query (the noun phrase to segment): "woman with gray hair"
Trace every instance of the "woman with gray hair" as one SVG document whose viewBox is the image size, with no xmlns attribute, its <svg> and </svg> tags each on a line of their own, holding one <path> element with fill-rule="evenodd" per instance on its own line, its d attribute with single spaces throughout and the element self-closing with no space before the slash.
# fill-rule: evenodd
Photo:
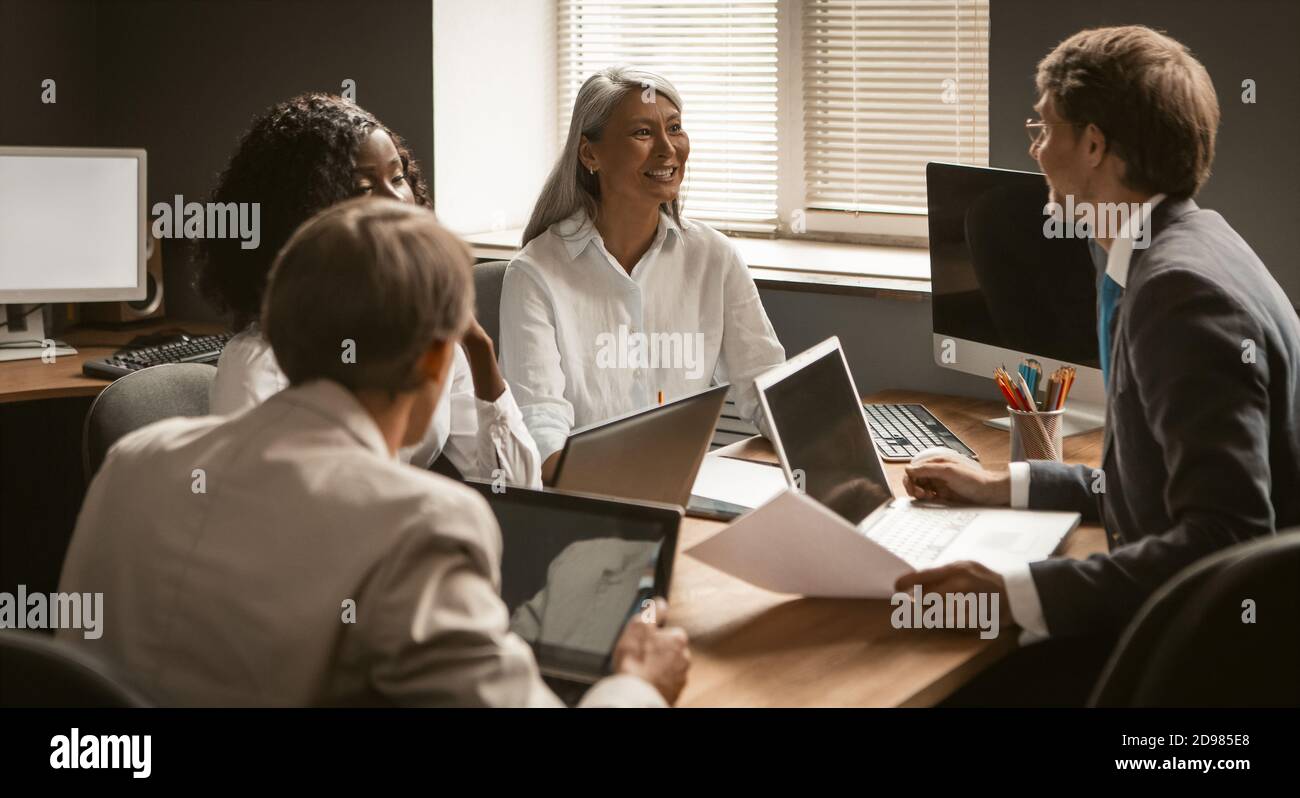
<svg viewBox="0 0 1300 798">
<path fill-rule="evenodd" d="M 589 78 L 578 91 L 566 143 L 541 192 L 524 235 L 523 248 L 507 270 L 501 302 L 501 365 L 544 462 L 544 479 L 549 475 L 571 429 L 700 391 L 715 383 L 730 380 L 740 413 L 758 422 L 759 410 L 752 378 L 784 360 L 784 352 L 766 315 L 747 266 L 730 240 L 706 225 L 684 218 L 680 193 L 691 144 L 682 124 L 682 100 L 670 81 L 652 72 L 623 66 L 607 68 Z"/>
</svg>

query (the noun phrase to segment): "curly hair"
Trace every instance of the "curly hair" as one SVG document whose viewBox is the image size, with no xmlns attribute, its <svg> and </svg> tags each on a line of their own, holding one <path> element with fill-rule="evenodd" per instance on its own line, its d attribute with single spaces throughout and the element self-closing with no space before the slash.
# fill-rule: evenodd
<svg viewBox="0 0 1300 798">
<path fill-rule="evenodd" d="M 416 204 L 432 208 L 428 187 L 419 165 L 402 138 L 368 112 L 341 97 L 323 93 L 306 93 L 274 106 L 251 123 L 209 197 L 212 203 L 260 203 L 260 247 L 242 250 L 238 238 L 204 238 L 200 244 L 199 289 L 223 311 L 233 314 L 236 330 L 258 319 L 268 273 L 277 253 L 298 226 L 322 210 L 355 195 L 353 171 L 360 146 L 377 129 L 389 134 L 398 152 Z"/>
</svg>

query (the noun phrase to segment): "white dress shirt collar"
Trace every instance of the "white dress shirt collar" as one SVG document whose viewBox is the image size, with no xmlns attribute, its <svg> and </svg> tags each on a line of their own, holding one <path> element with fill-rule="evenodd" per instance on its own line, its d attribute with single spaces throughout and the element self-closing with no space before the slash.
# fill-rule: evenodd
<svg viewBox="0 0 1300 798">
<path fill-rule="evenodd" d="M 1113 238 L 1107 259 L 1106 274 L 1122 288 L 1126 286 L 1127 278 L 1135 241 L 1142 239 L 1142 228 L 1147 225 L 1155 207 L 1167 197 L 1162 192 L 1140 204 L 1141 210 L 1138 218 L 1130 218 L 1128 223 L 1130 228 L 1127 234 Z M 1150 239 L 1146 237 L 1145 241 L 1149 246 Z"/>
<path fill-rule="evenodd" d="M 563 243 L 571 260 L 575 259 L 594 241 L 599 241 L 603 249 L 603 241 L 593 221 L 584 210 L 580 210 L 569 217 L 553 226 L 552 230 Z M 661 245 L 670 231 L 681 238 L 683 229 L 690 224 L 683 218 L 680 224 L 661 209 L 659 215 L 660 221 L 651 250 Z"/>
<path fill-rule="evenodd" d="M 330 380 L 318 379 L 284 390 L 267 400 L 267 404 L 283 402 L 307 407 L 334 421 L 367 449 L 383 457 L 396 460 L 396 455 L 389 450 L 388 444 L 373 417 L 357 399 L 353 393 L 341 385 Z"/>
</svg>

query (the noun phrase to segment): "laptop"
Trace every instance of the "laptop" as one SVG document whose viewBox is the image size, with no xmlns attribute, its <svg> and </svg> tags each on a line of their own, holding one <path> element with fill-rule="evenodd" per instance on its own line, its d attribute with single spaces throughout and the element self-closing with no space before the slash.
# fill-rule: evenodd
<svg viewBox="0 0 1300 798">
<path fill-rule="evenodd" d="M 894 497 L 838 338 L 832 337 L 758 377 L 755 383 L 773 435 L 772 441 L 788 482 L 857 527 L 861 533 L 918 569 L 959 560 L 975 560 L 994 567 L 1045 559 L 1080 521 L 1078 513 L 1028 511 L 921 503 Z"/>
<path fill-rule="evenodd" d="M 553 484 L 556 489 L 686 506 L 690 502 L 691 490 L 702 461 L 708 449 L 730 385 L 723 384 L 665 404 L 626 414 L 607 421 L 574 430 L 567 439 L 556 468 Z"/>
<path fill-rule="evenodd" d="M 657 596 L 668 598 L 682 514 L 681 507 L 547 490 L 539 491 L 512 486 L 496 493 L 491 482 L 473 479 L 466 481 L 488 501 L 502 533 L 501 595 L 510 615 L 510 628 L 531 645 L 545 681 L 568 703 L 576 703 L 589 686 L 610 673 L 613 649 L 628 621 Z"/>
</svg>

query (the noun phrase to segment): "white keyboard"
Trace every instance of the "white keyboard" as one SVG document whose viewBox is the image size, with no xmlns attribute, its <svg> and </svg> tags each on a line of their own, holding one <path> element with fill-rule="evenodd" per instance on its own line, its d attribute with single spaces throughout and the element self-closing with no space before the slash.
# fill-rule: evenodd
<svg viewBox="0 0 1300 798">
<path fill-rule="evenodd" d="M 922 566 L 934 561 L 949 544 L 977 518 L 977 511 L 948 510 L 940 511 L 921 511 L 912 510 L 887 510 L 885 516 L 874 522 L 867 531 L 867 537 L 890 551 L 911 565 Z"/>
</svg>

